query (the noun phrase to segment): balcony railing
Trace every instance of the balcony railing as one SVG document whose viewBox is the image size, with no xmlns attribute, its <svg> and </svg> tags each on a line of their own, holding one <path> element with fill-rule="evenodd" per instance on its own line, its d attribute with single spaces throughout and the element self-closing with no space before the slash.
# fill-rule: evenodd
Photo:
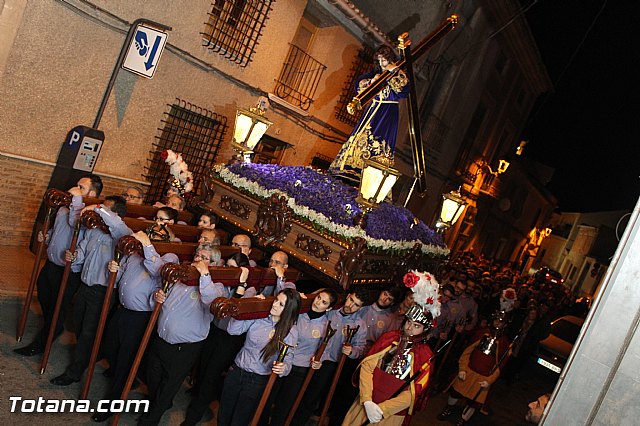
<svg viewBox="0 0 640 426">
<path fill-rule="evenodd" d="M 294 45 L 290 44 L 289 52 L 279 77 L 276 81 L 275 94 L 282 99 L 304 110 L 308 110 L 313 102 L 313 98 L 321 77 L 326 68 L 326 66 L 317 61 L 301 49 Z"/>
</svg>

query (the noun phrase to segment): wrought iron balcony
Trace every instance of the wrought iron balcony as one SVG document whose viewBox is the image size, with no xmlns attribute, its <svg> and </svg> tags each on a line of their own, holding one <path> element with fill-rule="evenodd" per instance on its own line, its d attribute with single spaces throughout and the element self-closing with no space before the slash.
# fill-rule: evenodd
<svg viewBox="0 0 640 426">
<path fill-rule="evenodd" d="M 314 95 L 322 75 L 327 67 L 316 60 L 301 49 L 294 45 L 290 44 L 289 53 L 281 71 L 280 75 L 276 81 L 275 94 L 282 99 L 304 110 L 308 110 L 313 102 Z"/>
</svg>

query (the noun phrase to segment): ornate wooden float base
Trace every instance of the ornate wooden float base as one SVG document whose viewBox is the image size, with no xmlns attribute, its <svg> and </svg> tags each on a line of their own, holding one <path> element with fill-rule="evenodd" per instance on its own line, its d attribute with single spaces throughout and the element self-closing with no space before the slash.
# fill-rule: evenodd
<svg viewBox="0 0 640 426">
<path fill-rule="evenodd" d="M 329 284 L 338 285 L 346 290 L 352 285 L 369 284 L 386 284 L 396 282 L 409 269 L 435 270 L 439 260 L 423 255 L 420 243 L 403 256 L 371 253 L 367 248 L 365 240 L 361 238 L 355 238 L 351 241 L 346 241 L 333 237 L 314 228 L 312 224 L 295 218 L 293 212 L 287 205 L 286 197 L 274 195 L 267 199 L 261 199 L 244 194 L 234 187 L 211 177 L 207 183 L 207 191 L 202 204 L 215 212 L 225 223 L 250 234 L 259 247 L 283 250 L 296 260 L 289 262 L 297 268 L 316 279 Z"/>
</svg>

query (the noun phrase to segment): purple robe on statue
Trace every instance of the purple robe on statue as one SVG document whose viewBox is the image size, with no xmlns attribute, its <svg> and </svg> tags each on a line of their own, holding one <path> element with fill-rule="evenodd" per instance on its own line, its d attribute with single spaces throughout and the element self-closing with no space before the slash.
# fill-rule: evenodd
<svg viewBox="0 0 640 426">
<path fill-rule="evenodd" d="M 398 130 L 399 101 L 407 97 L 409 93 L 408 79 L 402 70 L 396 69 L 393 76 L 375 97 L 357 124 L 352 133 L 330 166 L 329 171 L 332 175 L 359 183 L 364 160 L 379 156 L 394 156 Z M 373 72 L 362 76 L 357 80 L 356 87 L 363 79 L 373 77 Z"/>
</svg>

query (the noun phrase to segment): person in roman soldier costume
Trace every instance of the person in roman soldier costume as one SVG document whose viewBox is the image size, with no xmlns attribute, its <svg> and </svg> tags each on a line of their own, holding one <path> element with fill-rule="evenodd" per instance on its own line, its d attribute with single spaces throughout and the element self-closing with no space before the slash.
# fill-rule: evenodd
<svg viewBox="0 0 640 426">
<path fill-rule="evenodd" d="M 426 341 L 429 330 L 435 325 L 435 319 L 440 313 L 440 303 L 438 299 L 438 284 L 434 276 L 426 272 L 411 271 L 405 275 L 404 283 L 414 291 L 415 304 L 407 310 L 401 329 L 387 332 L 377 340 L 361 363 L 359 376 L 360 392 L 343 421 L 343 425 L 360 425 L 367 422 L 383 425 L 405 425 L 409 423 L 412 413 L 426 402 L 427 388 L 433 367 L 432 360 L 432 352 Z"/>
<path fill-rule="evenodd" d="M 489 331 L 479 340 L 475 341 L 465 349 L 459 360 L 459 371 L 451 386 L 446 408 L 438 416 L 438 420 L 444 420 L 452 414 L 454 407 L 460 398 L 467 399 L 467 405 L 463 411 L 456 425 L 461 426 L 468 422 L 474 413 L 485 401 L 491 385 L 497 380 L 506 363 L 510 346 L 509 339 L 504 335 L 503 331 L 507 323 L 508 311 L 500 310 L 494 313 Z"/>
</svg>

